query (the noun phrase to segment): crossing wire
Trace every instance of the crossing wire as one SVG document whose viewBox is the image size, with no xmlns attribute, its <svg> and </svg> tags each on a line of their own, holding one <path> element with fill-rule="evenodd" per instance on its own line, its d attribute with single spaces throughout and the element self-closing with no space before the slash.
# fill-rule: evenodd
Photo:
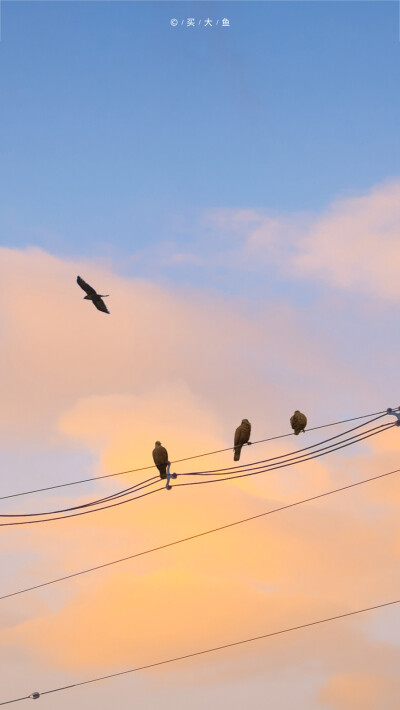
<svg viewBox="0 0 400 710">
<path fill-rule="evenodd" d="M 199 533 L 183 538 L 118 559 L 73 573 L 17 591 L 4 595 L 0 596 L 0 601 L 9 598 L 32 591 L 101 569 L 111 566 L 139 557 L 149 554 L 211 534 L 224 530 L 264 517 L 320 499 L 364 484 L 370 482 L 390 476 L 400 472 L 400 468 L 395 470 L 359 481 L 339 488 L 285 505 L 236 521 Z"/>
<path fill-rule="evenodd" d="M 380 433 L 374 429 L 385 430 L 397 425 L 390 423 L 378 427 L 374 428 L 371 433 L 365 433 L 354 441 L 341 445 L 336 445 L 334 448 L 330 447 L 330 451 L 304 457 L 299 461 L 291 461 L 270 467 L 251 473 L 243 473 L 223 478 L 185 483 L 177 483 L 174 487 L 220 482 L 262 473 L 266 471 L 268 472 L 300 463 L 323 456 L 363 440 Z M 5 523 L 0 523 L 0 526 L 11 526 L 31 524 L 60 520 L 71 517 L 75 517 L 115 507 L 152 494 L 159 491 L 164 490 L 164 485 L 150 492 L 98 508 L 56 517 L 40 519 L 17 521 Z M 27 517 L 27 515 L 6 514 L 0 517 Z M 37 514 L 29 514 L 33 517 L 44 514 L 42 512 Z M 127 494 L 122 492 L 119 495 L 123 497 Z M 352 440 L 356 437 L 350 437 Z M 118 493 L 114 496 L 118 497 Z"/>
<path fill-rule="evenodd" d="M 122 501 L 118 503 L 114 503 L 103 507 L 88 511 L 83 511 L 76 513 L 70 513 L 70 514 L 57 517 L 34 520 L 20 521 L 5 523 L 0 523 L 0 527 L 5 526 L 16 526 L 32 524 L 36 524 L 46 522 L 51 522 L 68 518 L 80 516 L 118 506 L 131 501 L 146 497 L 155 493 L 166 490 L 164 486 L 158 488 L 148 492 L 132 498 L 128 498 L 126 501 Z"/>
<path fill-rule="evenodd" d="M 156 483 L 161 481 L 159 477 L 154 477 L 154 479 L 147 479 L 152 482 L 145 481 L 122 491 L 119 491 L 103 498 L 79 505 L 68 508 L 42 512 L 28 513 L 14 513 L 0 514 L 0 519 L 5 518 L 38 517 L 36 516 L 51 515 L 55 515 L 59 513 L 63 513 L 92 507 L 96 505 L 128 495 L 152 486 Z M 86 512 L 95 512 L 89 510 Z"/>
<path fill-rule="evenodd" d="M 284 468 L 318 458 L 337 451 L 365 440 L 397 425 L 395 424 L 386 424 L 380 431 L 376 431 L 372 433 L 359 436 L 353 441 L 348 441 L 348 443 L 344 443 L 338 442 L 336 446 L 324 447 L 330 450 L 319 449 L 323 453 L 317 453 L 311 452 L 307 455 L 302 457 L 295 457 L 295 459 L 286 461 L 277 465 L 269 466 L 264 469 L 246 473 L 242 473 L 235 475 L 230 475 L 223 478 L 212 479 L 197 481 L 192 481 L 185 483 L 178 483 L 174 484 L 174 487 L 208 484 L 231 480 L 239 478 L 251 476 L 266 472 L 271 472 L 279 469 Z M 179 474 L 182 475 L 189 475 L 187 474 Z"/>
<path fill-rule="evenodd" d="M 248 638 L 198 651 L 126 670 L 87 680 L 78 682 L 44 691 L 40 693 L 35 692 L 27 696 L 6 701 L 0 702 L 0 706 L 29 699 L 51 694 L 121 676 L 149 669 L 219 651 L 260 640 L 270 638 L 326 623 L 368 612 L 400 603 L 400 599 L 396 599 L 391 601 L 360 609 L 313 621 Z"/>
<path fill-rule="evenodd" d="M 136 472 L 152 469 L 154 465 L 141 467 L 99 476 L 92 477 L 75 481 L 39 488 L 17 493 L 1 496 L 0 500 L 4 500 L 17 497 L 48 491 L 70 486 L 77 485 Z M 349 422 L 387 414 L 387 409 L 382 411 L 345 419 L 327 424 L 317 426 L 306 429 L 307 433 L 316 430 Z M 178 463 L 185 461 L 233 450 L 234 447 L 228 447 L 223 449 L 212 451 L 171 461 L 172 465 Z M 275 436 L 252 442 L 253 445 L 288 437 L 295 434 L 291 432 L 289 433 Z M 392 409 L 398 411 L 400 407 Z"/>
<path fill-rule="evenodd" d="M 280 459 L 286 459 L 291 464 L 293 459 L 302 457 L 295 457 L 294 455 L 314 449 L 319 452 L 325 449 L 315 449 L 317 447 L 341 438 L 345 435 L 364 427 L 382 418 L 382 415 L 363 424 L 352 428 L 342 433 L 329 438 L 321 442 L 294 451 L 289 454 L 285 454 L 254 462 L 250 464 L 243 464 L 231 467 L 206 471 L 183 473 L 177 475 L 200 475 L 209 476 L 214 474 L 219 475 L 228 475 L 232 478 L 236 478 L 230 473 L 242 469 L 247 472 L 251 471 L 262 472 L 270 468 L 270 462 L 276 461 Z M 105 497 L 76 506 L 72 506 L 68 508 L 34 513 L 16 513 L 0 514 L 0 518 L 35 517 L 46 515 L 55 515 L 91 507 L 112 500 L 126 496 L 132 493 L 153 485 L 161 479 L 157 476 L 138 483 L 133 486 Z M 341 443 L 355 439 L 352 443 L 356 443 L 364 438 L 368 438 L 366 434 L 395 426 L 391 423 L 386 423 L 366 431 L 343 440 Z M 333 448 L 331 443 L 326 449 Z M 176 484 L 179 485 L 189 485 L 187 484 Z M 262 467 L 257 465 L 262 463 Z"/>
<path fill-rule="evenodd" d="M 269 467 L 270 462 L 275 462 L 282 458 L 284 462 L 292 458 L 302 458 L 302 456 L 295 456 L 295 454 L 303 454 L 303 452 L 314 450 L 312 453 L 335 447 L 338 444 L 353 440 L 355 444 L 371 432 L 379 432 L 396 425 L 395 423 L 387 422 L 372 428 L 364 432 L 360 432 L 348 438 L 330 445 L 329 442 L 339 439 L 352 432 L 377 420 L 369 420 L 366 424 L 352 428 L 340 434 L 309 446 L 298 449 L 292 452 L 283 454 L 247 464 L 245 464 L 219 469 L 179 473 L 178 476 L 205 476 L 220 475 L 230 477 L 231 474 L 242 469 L 246 471 L 263 469 L 266 463 Z M 315 448 L 324 444 L 329 446 L 319 449 Z"/>
<path fill-rule="evenodd" d="M 236 471 L 242 468 L 247 468 L 250 466 L 254 466 L 283 458 L 312 449 L 318 446 L 340 438 L 352 432 L 365 427 L 383 418 L 384 415 L 380 415 L 361 424 L 321 441 L 294 451 L 289 454 L 287 453 L 261 460 L 253 462 L 250 464 L 236 464 L 230 467 L 215 469 L 209 469 L 202 471 L 196 471 L 185 474 L 178 474 L 181 475 L 196 475 L 220 473 L 232 471 Z M 379 426 L 383 427 L 393 423 L 391 422 L 386 422 L 386 423 Z"/>
</svg>

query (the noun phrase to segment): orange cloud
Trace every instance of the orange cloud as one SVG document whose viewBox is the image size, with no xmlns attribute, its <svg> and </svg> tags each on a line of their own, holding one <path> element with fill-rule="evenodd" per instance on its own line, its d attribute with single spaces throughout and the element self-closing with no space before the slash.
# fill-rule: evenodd
<svg viewBox="0 0 400 710">
<path fill-rule="evenodd" d="M 332 677 L 320 692 L 319 697 L 320 701 L 334 710 L 376 710 L 394 708 L 398 707 L 400 696 L 400 681 L 397 677 L 367 673 L 348 673 Z"/>
<path fill-rule="evenodd" d="M 66 669 L 115 669 L 129 658 L 133 664 L 151 662 L 156 654 L 160 658 L 260 633 L 271 631 L 391 599 L 399 583 L 398 558 L 393 539 L 393 525 L 382 523 L 378 526 L 360 514 L 353 516 L 360 499 L 356 495 L 346 499 L 346 508 L 338 511 L 333 500 L 307 505 L 294 511 L 279 514 L 119 565 L 71 582 L 68 596 L 53 612 L 50 608 L 28 621 L 21 621 L 3 634 L 3 643 L 18 642 L 49 664 Z M 150 505 L 127 506 L 101 519 L 75 523 L 73 530 L 86 543 L 78 555 L 81 564 L 112 558 L 109 543 L 97 550 L 100 541 L 114 537 L 114 545 L 121 555 L 200 531 L 239 514 L 243 516 L 261 508 L 258 500 L 228 486 L 211 492 L 176 489 L 159 497 Z M 340 625 L 336 631 L 321 629 L 318 634 L 318 653 L 327 652 L 333 636 L 342 634 Z M 282 647 L 278 644 L 281 662 L 303 643 L 295 634 L 287 638 Z M 61 532 L 55 523 L 51 532 L 61 541 L 69 532 L 66 526 Z M 354 629 L 357 635 L 363 619 L 342 622 Z M 314 642 L 306 641 L 307 657 L 312 658 L 315 652 Z M 87 528 L 97 526 L 97 538 L 86 534 Z M 259 653 L 274 654 L 273 646 Z"/>
<path fill-rule="evenodd" d="M 33 442 L 43 446 L 80 448 L 91 452 L 96 475 L 150 464 L 155 439 L 161 439 L 173 459 L 231 445 L 235 427 L 245 415 L 253 422 L 253 440 L 288 431 L 289 417 L 299 405 L 308 413 L 310 426 L 333 418 L 332 401 L 341 406 L 348 396 L 355 413 L 367 387 L 362 375 L 325 342 L 305 323 L 301 309 L 278 302 L 252 309 L 241 299 L 157 286 L 141 279 L 123 279 L 97 264 L 59 260 L 38 250 L 23 252 L 3 250 L 0 282 L 4 306 L 2 369 L 6 373 L 1 426 L 3 441 Z M 379 495 L 385 483 L 313 503 L 110 568 L 19 599 L 6 621 L 3 616 L 2 650 L 13 644 L 39 659 L 44 667 L 71 671 L 110 670 L 131 663 L 144 663 L 304 622 L 390 599 L 399 583 L 399 542 L 393 515 L 386 515 L 386 501 Z M 364 447 L 284 470 L 225 483 L 178 488 L 96 514 L 22 530 L 4 529 L 3 550 L 27 548 L 33 555 L 13 577 L 16 588 L 121 557 L 336 487 L 395 459 L 398 445 L 396 429 Z M 252 674 L 267 665 L 281 669 L 320 659 L 325 673 L 342 674 L 341 659 L 346 657 L 350 671 L 359 671 L 348 649 L 355 647 L 365 664 L 378 646 L 364 634 L 362 619 L 329 629 L 279 638 L 256 650 L 244 647 L 234 673 Z M 146 471 L 95 483 L 88 489 L 59 490 L 57 508 L 73 499 L 77 504 L 142 480 Z M 321 440 L 325 434 L 317 433 L 243 449 L 241 463 L 248 463 Z M 104 316 L 83 300 L 75 282 L 77 272 L 110 294 L 110 316 Z M 176 465 L 177 472 L 233 465 L 232 452 Z"/>
<path fill-rule="evenodd" d="M 245 415 L 257 422 L 261 434 L 280 424 L 279 415 L 282 410 L 281 427 L 285 426 L 301 395 L 308 406 L 317 399 L 306 383 L 312 378 L 320 389 L 323 381 L 334 387 L 333 377 L 355 381 L 345 364 L 338 364 L 325 343 L 316 339 L 299 322 L 295 309 L 279 302 L 263 305 L 254 313 L 242 299 L 200 293 L 189 289 L 168 289 L 140 279 L 126 280 L 88 262 L 67 261 L 53 257 L 37 249 L 22 251 L 1 249 L 0 284 L 3 307 L 3 342 L 0 364 L 7 377 L 2 393 L 0 432 L 4 442 L 37 441 L 56 447 L 62 440 L 56 423 L 80 401 L 93 397 L 135 397 L 165 387 L 170 390 L 172 419 L 180 384 L 207 405 L 208 411 L 223 424 L 224 440 L 231 440 L 236 425 Z M 110 292 L 110 316 L 98 313 L 90 303 L 84 301 L 75 281 L 77 273 L 81 273 L 98 288 Z M 283 407 L 282 392 L 272 373 L 285 371 L 287 387 L 294 386 L 297 390 Z M 289 346 L 296 341 L 296 358 Z M 271 414 L 278 405 L 278 413 Z"/>
</svg>

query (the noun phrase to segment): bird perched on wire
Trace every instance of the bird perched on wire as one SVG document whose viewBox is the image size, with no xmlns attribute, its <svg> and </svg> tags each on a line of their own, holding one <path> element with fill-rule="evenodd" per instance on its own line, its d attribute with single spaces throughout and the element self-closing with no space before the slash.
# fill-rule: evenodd
<svg viewBox="0 0 400 710">
<path fill-rule="evenodd" d="M 160 441 L 155 441 L 155 447 L 152 453 L 154 462 L 159 471 L 161 479 L 167 479 L 167 465 L 170 463 L 168 459 L 168 454 L 166 448 L 162 446 Z"/>
<path fill-rule="evenodd" d="M 237 428 L 235 432 L 234 441 L 234 460 L 239 462 L 242 446 L 247 443 L 250 444 L 249 440 L 251 431 L 251 424 L 247 419 L 243 419 L 241 423 Z"/>
<path fill-rule="evenodd" d="M 88 284 L 78 275 L 77 280 L 78 285 L 88 294 L 83 299 L 91 300 L 97 309 L 102 312 L 109 314 L 109 312 L 103 300 L 102 299 L 109 296 L 107 295 L 97 294 L 94 288 Z"/>
<path fill-rule="evenodd" d="M 294 415 L 290 419 L 290 423 L 295 435 L 298 435 L 302 431 L 304 432 L 305 428 L 307 424 L 307 417 L 303 413 L 298 410 L 295 410 Z"/>
</svg>

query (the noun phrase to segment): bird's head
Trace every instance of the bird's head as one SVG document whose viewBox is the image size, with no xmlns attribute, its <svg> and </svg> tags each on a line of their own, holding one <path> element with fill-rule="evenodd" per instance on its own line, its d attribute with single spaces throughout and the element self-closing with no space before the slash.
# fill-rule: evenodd
<svg viewBox="0 0 400 710">
<path fill-rule="evenodd" d="M 161 446 L 161 442 L 160 441 L 156 441 L 155 444 L 155 446 Z"/>
</svg>

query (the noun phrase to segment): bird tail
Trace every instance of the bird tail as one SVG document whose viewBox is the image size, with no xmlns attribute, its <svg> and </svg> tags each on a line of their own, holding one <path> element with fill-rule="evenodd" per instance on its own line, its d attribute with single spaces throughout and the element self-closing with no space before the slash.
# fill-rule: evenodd
<svg viewBox="0 0 400 710">
<path fill-rule="evenodd" d="M 238 461 L 240 460 L 241 448 L 242 447 L 237 447 L 235 448 L 234 461 Z"/>
</svg>

